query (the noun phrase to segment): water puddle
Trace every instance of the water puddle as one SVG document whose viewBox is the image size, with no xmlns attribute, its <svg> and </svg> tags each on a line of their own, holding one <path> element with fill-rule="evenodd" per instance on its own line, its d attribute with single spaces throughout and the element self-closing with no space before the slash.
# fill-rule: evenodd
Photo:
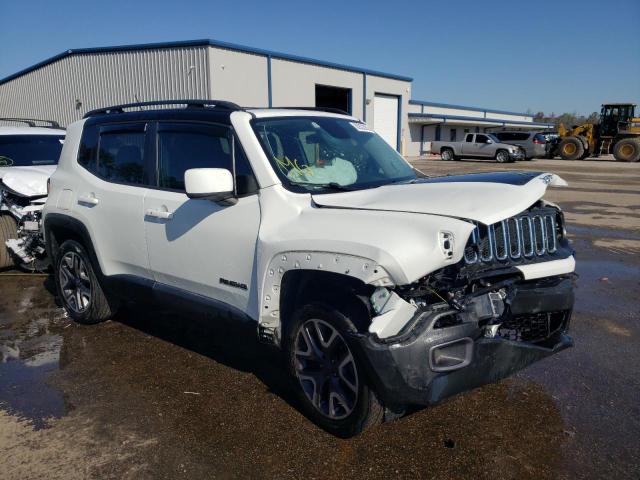
<svg viewBox="0 0 640 480">
<path fill-rule="evenodd" d="M 35 429 L 47 428 L 49 419 L 59 418 L 67 412 L 62 391 L 49 385 L 48 380 L 50 374 L 58 370 L 62 340 L 62 328 L 70 322 L 60 309 L 42 302 L 42 298 L 49 295 L 40 285 L 21 289 L 19 300 L 15 303 L 7 305 L 4 301 L 0 302 L 0 409 L 31 423 Z M 4 284 L 2 290 L 4 299 L 11 294 Z"/>
</svg>

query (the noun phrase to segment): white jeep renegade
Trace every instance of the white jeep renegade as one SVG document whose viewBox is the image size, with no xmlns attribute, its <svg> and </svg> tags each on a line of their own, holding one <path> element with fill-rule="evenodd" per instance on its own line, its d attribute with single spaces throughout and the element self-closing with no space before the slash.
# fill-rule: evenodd
<svg viewBox="0 0 640 480">
<path fill-rule="evenodd" d="M 223 101 L 174 101 L 124 105 L 93 111 L 67 129 L 67 138 L 44 211 L 45 236 L 60 298 L 72 319 L 89 324 L 112 318 L 120 301 L 150 297 L 166 304 L 227 311 L 255 322 L 258 339 L 282 349 L 306 414 L 325 429 L 341 436 L 352 435 L 373 424 L 403 413 L 408 406 L 430 405 L 464 390 L 495 381 L 573 344 L 567 332 L 573 304 L 574 253 L 567 240 L 560 208 L 541 199 L 547 187 L 567 184 L 551 173 L 505 172 L 429 178 L 411 167 L 392 147 L 355 117 L 317 109 L 245 109 Z"/>
</svg>

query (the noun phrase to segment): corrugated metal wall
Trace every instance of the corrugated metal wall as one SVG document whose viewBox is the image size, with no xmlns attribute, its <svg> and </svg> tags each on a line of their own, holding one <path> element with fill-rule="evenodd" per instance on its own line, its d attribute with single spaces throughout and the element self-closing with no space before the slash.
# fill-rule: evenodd
<svg viewBox="0 0 640 480">
<path fill-rule="evenodd" d="M 121 103 L 178 98 L 209 98 L 209 72 L 207 47 L 177 48 L 81 54 L 74 54 L 0 85 L 0 117 L 20 117 L 43 118 L 57 121 L 64 126 L 82 117 L 84 113 L 92 109 Z"/>
</svg>

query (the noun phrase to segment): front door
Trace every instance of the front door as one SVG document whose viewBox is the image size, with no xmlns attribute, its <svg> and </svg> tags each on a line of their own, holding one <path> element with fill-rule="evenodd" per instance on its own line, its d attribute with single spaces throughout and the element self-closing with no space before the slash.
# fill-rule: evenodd
<svg viewBox="0 0 640 480">
<path fill-rule="evenodd" d="M 160 123 L 156 132 L 158 188 L 147 191 L 144 204 L 146 230 L 150 267 L 157 282 L 224 302 L 242 310 L 247 310 L 250 288 L 255 282 L 254 260 L 260 217 L 259 201 L 256 188 L 246 186 L 255 184 L 243 177 L 252 175 L 248 164 L 234 142 L 230 129 L 224 126 L 190 123 Z M 233 172 L 234 149 L 236 153 L 236 189 L 242 185 L 237 204 L 225 205 L 202 199 L 189 199 L 185 193 L 184 172 L 191 168 L 226 168 Z"/>
<path fill-rule="evenodd" d="M 493 157 L 495 149 L 491 143 L 489 143 L 489 136 L 482 134 L 476 134 L 475 139 L 474 148 L 476 152 L 474 155 L 486 157 Z"/>
</svg>

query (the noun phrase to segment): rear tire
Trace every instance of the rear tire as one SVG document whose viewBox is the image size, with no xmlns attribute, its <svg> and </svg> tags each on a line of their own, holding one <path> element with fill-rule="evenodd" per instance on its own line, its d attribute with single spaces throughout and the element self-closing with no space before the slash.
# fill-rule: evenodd
<svg viewBox="0 0 640 480">
<path fill-rule="evenodd" d="M 115 314 L 115 308 L 110 304 L 98 279 L 84 247 L 79 243 L 73 240 L 67 240 L 60 246 L 55 263 L 54 275 L 57 293 L 68 315 L 75 321 L 82 324 L 96 324 L 109 319 Z"/>
<path fill-rule="evenodd" d="M 510 157 L 508 152 L 505 150 L 498 150 L 500 151 L 496 152 L 496 156 L 495 158 L 498 163 L 508 163 L 512 161 Z"/>
<path fill-rule="evenodd" d="M 575 136 L 571 136 L 563 139 L 560 143 L 558 147 L 558 152 L 562 159 L 567 160 L 578 160 L 584 155 L 585 151 L 584 145 L 581 139 Z"/>
<path fill-rule="evenodd" d="M 320 427 L 335 435 L 346 438 L 356 435 L 368 428 L 381 423 L 384 419 L 384 409 L 373 390 L 368 384 L 358 356 L 358 349 L 349 333 L 357 331 L 353 321 L 339 310 L 320 303 L 312 303 L 302 307 L 293 315 L 293 320 L 287 329 L 286 350 L 289 370 L 297 394 L 305 414 Z"/>
<path fill-rule="evenodd" d="M 0 269 L 5 269 L 16 266 L 12 255 L 6 246 L 5 242 L 8 240 L 17 238 L 17 222 L 13 217 L 7 214 L 0 214 Z"/>
<path fill-rule="evenodd" d="M 441 155 L 441 159 L 445 161 L 449 161 L 456 160 L 456 157 L 452 149 L 447 148 L 442 150 Z"/>
<path fill-rule="evenodd" d="M 631 162 L 636 162 L 640 161 L 640 138 L 625 138 L 618 141 L 615 145 L 613 150 L 613 154 L 616 161 Z"/>
</svg>

